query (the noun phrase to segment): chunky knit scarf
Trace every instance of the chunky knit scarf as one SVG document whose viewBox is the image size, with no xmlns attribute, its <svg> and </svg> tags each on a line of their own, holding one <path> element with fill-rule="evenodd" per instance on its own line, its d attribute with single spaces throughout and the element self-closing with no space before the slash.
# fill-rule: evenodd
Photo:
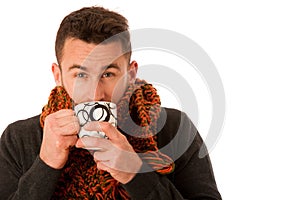
<svg viewBox="0 0 300 200">
<path fill-rule="evenodd" d="M 137 153 L 141 153 L 144 164 L 150 167 L 158 173 L 163 174 L 171 173 L 174 169 L 174 163 L 170 158 L 159 151 L 156 144 L 156 122 L 159 116 L 160 110 L 160 99 L 156 92 L 156 89 L 150 84 L 148 84 L 144 81 L 138 79 L 135 83 L 130 85 L 122 98 L 117 105 L 118 123 L 118 128 L 127 138 L 129 142 Z M 52 199 L 131 199 L 128 194 L 118 181 L 113 178 L 108 172 L 102 170 L 98 170 L 92 156 L 88 150 L 72 147 L 70 151 L 68 160 L 57 183 Z M 63 87 L 57 86 L 52 90 L 48 100 L 48 104 L 43 107 L 42 113 L 40 119 L 40 123 L 43 128 L 45 118 L 50 114 L 62 109 L 73 109 L 74 103 Z"/>
</svg>

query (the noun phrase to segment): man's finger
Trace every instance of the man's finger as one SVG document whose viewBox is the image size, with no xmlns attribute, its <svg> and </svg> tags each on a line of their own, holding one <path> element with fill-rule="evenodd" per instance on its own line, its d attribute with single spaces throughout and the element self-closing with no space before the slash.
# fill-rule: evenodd
<svg viewBox="0 0 300 200">
<path fill-rule="evenodd" d="M 125 139 L 125 136 L 118 131 L 116 127 L 115 127 L 111 124 L 109 122 L 105 122 L 93 121 L 88 123 L 83 127 L 83 128 L 88 131 L 95 131 L 104 132 L 107 137 L 112 141 L 116 141 L 122 139 L 122 140 Z"/>
<path fill-rule="evenodd" d="M 113 159 L 113 155 L 111 155 L 111 151 L 103 151 L 99 150 L 101 151 L 95 151 L 93 155 L 94 156 L 94 160 L 97 161 L 103 161 L 101 162 L 105 161 L 108 161 L 112 159 Z"/>
<path fill-rule="evenodd" d="M 112 147 L 111 142 L 106 139 L 102 138 L 94 137 L 84 137 L 77 140 L 76 147 L 79 148 L 94 149 L 96 148 L 102 150 L 100 151 L 104 151 Z"/>
<path fill-rule="evenodd" d="M 118 141 L 125 142 L 126 138 L 123 134 L 119 132 L 117 128 L 108 122 L 98 122 L 98 124 L 97 126 L 100 131 L 105 133 L 105 134 L 113 143 Z M 95 124 L 94 126 L 96 126 Z"/>
<path fill-rule="evenodd" d="M 66 116 L 62 118 L 58 119 L 57 118 L 57 122 L 58 126 L 62 127 L 67 125 L 71 123 L 74 123 L 79 125 L 79 121 L 77 117 L 73 115 L 69 116 Z"/>
<path fill-rule="evenodd" d="M 77 135 L 80 129 L 79 123 L 77 122 L 69 122 L 69 123 L 65 125 L 66 126 L 60 128 L 61 132 L 61 135 L 66 135 L 64 136 L 73 135 Z"/>
<path fill-rule="evenodd" d="M 99 161 L 95 163 L 97 163 L 97 168 L 105 171 L 109 172 L 112 170 L 104 163 L 106 162 L 104 162 Z"/>
<path fill-rule="evenodd" d="M 93 121 L 89 122 L 82 127 L 87 131 L 96 131 L 103 132 L 102 129 L 102 128 L 99 121 Z"/>
<path fill-rule="evenodd" d="M 54 114 L 56 119 L 59 119 L 67 116 L 71 116 L 74 115 L 75 117 L 75 112 L 71 109 L 63 109 L 56 112 L 52 114 Z"/>
</svg>

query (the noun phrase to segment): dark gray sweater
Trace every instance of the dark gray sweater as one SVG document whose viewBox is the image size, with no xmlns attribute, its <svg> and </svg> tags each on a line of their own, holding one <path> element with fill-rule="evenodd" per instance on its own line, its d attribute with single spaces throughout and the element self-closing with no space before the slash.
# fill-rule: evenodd
<svg viewBox="0 0 300 200">
<path fill-rule="evenodd" d="M 158 120 L 162 128 L 157 135 L 158 145 L 160 150 L 172 157 L 175 161 L 175 171 L 168 175 L 160 175 L 155 172 L 138 173 L 133 180 L 123 186 L 127 191 L 132 199 L 153 199 L 157 200 L 161 199 L 165 200 L 170 199 L 221 199 L 216 185 L 210 160 L 208 155 L 202 158 L 198 156 L 200 147 L 204 144 L 196 129 L 188 117 L 183 113 L 174 109 L 163 109 L 167 112 Z M 54 169 L 46 165 L 39 157 L 40 147 L 43 135 L 43 131 L 39 124 L 39 115 L 25 120 L 18 121 L 9 125 L 1 136 L 0 147 L 0 199 L 6 199 L 39 200 L 50 199 L 54 191 L 56 183 L 62 171 Z"/>
</svg>

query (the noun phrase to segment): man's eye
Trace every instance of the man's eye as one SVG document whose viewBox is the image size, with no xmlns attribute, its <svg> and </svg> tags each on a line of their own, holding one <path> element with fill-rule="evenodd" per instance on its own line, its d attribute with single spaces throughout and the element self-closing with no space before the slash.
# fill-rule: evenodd
<svg viewBox="0 0 300 200">
<path fill-rule="evenodd" d="M 107 72 L 103 74 L 102 77 L 105 78 L 113 77 L 114 75 L 114 74 L 110 72 Z"/>
<path fill-rule="evenodd" d="M 76 74 L 76 77 L 79 78 L 86 78 L 87 76 L 87 74 L 83 73 L 80 73 Z"/>
</svg>

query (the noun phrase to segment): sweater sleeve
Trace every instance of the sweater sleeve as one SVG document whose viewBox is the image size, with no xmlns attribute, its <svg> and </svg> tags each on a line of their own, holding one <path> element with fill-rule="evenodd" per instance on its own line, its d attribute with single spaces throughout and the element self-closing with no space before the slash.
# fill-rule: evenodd
<svg viewBox="0 0 300 200">
<path fill-rule="evenodd" d="M 139 173 L 128 183 L 123 186 L 128 192 L 133 199 L 161 199 L 165 200 L 170 199 L 192 199 L 215 200 L 220 200 L 221 196 L 218 191 L 208 153 L 204 157 L 198 155 L 202 145 L 205 145 L 193 124 L 185 114 L 172 109 L 173 110 L 167 110 L 167 119 L 163 129 L 158 135 L 158 142 L 160 150 L 171 157 L 175 160 L 175 171 L 168 175 L 161 175 L 155 172 Z"/>
<path fill-rule="evenodd" d="M 138 173 L 130 182 L 123 186 L 127 191 L 130 195 L 132 199 L 143 199 L 148 200 L 152 199 L 159 200 L 171 200 L 175 199 L 177 200 L 184 199 L 180 193 L 171 181 L 165 176 L 160 175 L 154 172 L 149 172 L 145 173 Z"/>
<path fill-rule="evenodd" d="M 18 123 L 14 125 L 9 125 L 2 135 L 0 143 L 0 175 L 1 179 L 0 184 L 0 193 L 1 199 L 28 199 L 32 200 L 37 199 L 50 199 L 55 188 L 55 184 L 61 172 L 58 170 L 53 169 L 44 163 L 40 158 L 38 154 L 40 145 L 37 141 L 37 138 L 33 139 L 29 133 L 25 123 Z M 33 128 L 32 132 L 36 132 Z"/>
</svg>

